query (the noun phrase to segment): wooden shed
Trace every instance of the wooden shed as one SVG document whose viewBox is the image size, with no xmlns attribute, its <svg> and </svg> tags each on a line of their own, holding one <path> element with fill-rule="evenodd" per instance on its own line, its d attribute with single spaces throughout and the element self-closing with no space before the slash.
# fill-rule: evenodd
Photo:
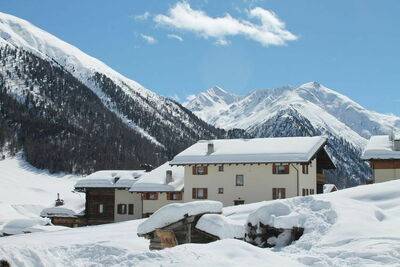
<svg viewBox="0 0 400 267">
<path fill-rule="evenodd" d="M 209 243 L 220 239 L 218 237 L 205 232 L 200 230 L 195 227 L 200 217 L 207 213 L 204 213 L 191 216 L 185 215 L 184 218 L 176 222 L 170 224 L 162 228 L 156 229 L 150 233 L 142 234 L 137 235 L 143 237 L 150 240 L 150 244 L 149 248 L 152 250 L 158 250 L 182 244 L 191 243 Z"/>
</svg>

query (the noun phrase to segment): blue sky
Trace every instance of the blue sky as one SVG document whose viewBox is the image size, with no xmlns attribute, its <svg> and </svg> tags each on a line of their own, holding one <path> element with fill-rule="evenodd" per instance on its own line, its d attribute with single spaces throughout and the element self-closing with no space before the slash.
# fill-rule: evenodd
<svg viewBox="0 0 400 267">
<path fill-rule="evenodd" d="M 339 1 L 302 0 L 282 1 L 272 0 L 258 1 L 254 0 L 220 1 L 216 0 L 178 1 L 158 1 L 154 0 L 138 1 L 121 0 L 117 1 L 79 0 L 60 1 L 48 0 L 35 1 L 1 0 L 0 11 L 12 14 L 25 19 L 96 57 L 123 74 L 139 82 L 148 88 L 163 95 L 172 97 L 177 96 L 182 101 L 189 95 L 197 93 L 214 85 L 218 85 L 237 94 L 244 94 L 251 90 L 289 85 L 298 85 L 311 81 L 317 81 L 348 96 L 369 108 L 382 112 L 400 114 L 400 1 L 394 0 L 377 1 L 365 0 L 347 0 Z"/>
</svg>

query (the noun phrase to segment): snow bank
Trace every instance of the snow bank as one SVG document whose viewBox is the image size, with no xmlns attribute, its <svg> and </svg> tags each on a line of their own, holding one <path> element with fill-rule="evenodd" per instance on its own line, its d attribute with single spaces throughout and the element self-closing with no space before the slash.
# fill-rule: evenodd
<svg viewBox="0 0 400 267">
<path fill-rule="evenodd" d="M 45 218 L 34 218 L 32 219 L 18 219 L 12 220 L 6 223 L 3 227 L 1 231 L 3 235 L 12 235 L 28 233 L 32 232 L 41 231 L 39 230 L 35 230 L 35 226 L 44 226 L 49 225 L 51 224 L 49 219 Z"/>
<path fill-rule="evenodd" d="M 205 232 L 209 233 L 222 239 L 235 238 L 243 238 L 245 233 L 245 227 L 243 223 L 232 220 L 222 215 L 218 214 L 204 214 L 199 220 L 196 225 L 196 228 Z"/>
<path fill-rule="evenodd" d="M 189 216 L 196 215 L 204 213 L 221 213 L 222 209 L 222 203 L 217 201 L 193 201 L 195 202 L 181 203 L 174 203 L 164 206 L 157 211 L 153 214 L 145 221 L 139 225 L 138 230 L 138 234 L 142 235 L 154 231 L 155 229 L 164 227 L 170 224 L 178 221 L 184 218 L 185 215 Z"/>
</svg>

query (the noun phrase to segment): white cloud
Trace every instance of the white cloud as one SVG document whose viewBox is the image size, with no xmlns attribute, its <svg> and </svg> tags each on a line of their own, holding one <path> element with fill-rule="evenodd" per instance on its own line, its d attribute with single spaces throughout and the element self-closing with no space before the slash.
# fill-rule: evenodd
<svg viewBox="0 0 400 267">
<path fill-rule="evenodd" d="M 141 37 L 149 44 L 153 44 L 157 43 L 157 39 L 156 39 L 153 37 L 148 35 L 142 34 L 141 33 Z"/>
<path fill-rule="evenodd" d="M 143 21 L 147 20 L 150 16 L 150 13 L 146 11 L 145 13 L 139 15 L 135 15 L 134 18 L 135 20 L 139 21 Z"/>
<path fill-rule="evenodd" d="M 181 42 L 183 41 L 183 38 L 175 34 L 167 34 L 167 37 L 171 39 L 175 39 Z"/>
<path fill-rule="evenodd" d="M 216 39 L 216 44 L 229 44 L 227 37 L 240 35 L 260 43 L 264 46 L 275 45 L 283 45 L 290 41 L 295 41 L 298 37 L 285 29 L 285 24 L 277 16 L 274 12 L 258 7 L 248 10 L 247 15 L 250 19 L 257 20 L 258 24 L 247 20 L 237 19 L 228 14 L 222 17 L 211 17 L 203 11 L 192 9 L 187 2 L 179 2 L 169 10 L 167 15 L 161 14 L 154 17 L 154 20 L 157 24 L 181 30 L 191 31 L 198 34 L 204 38 L 212 38 Z"/>
<path fill-rule="evenodd" d="M 226 46 L 230 44 L 230 42 L 225 39 L 218 39 L 213 43 L 219 46 Z"/>
</svg>

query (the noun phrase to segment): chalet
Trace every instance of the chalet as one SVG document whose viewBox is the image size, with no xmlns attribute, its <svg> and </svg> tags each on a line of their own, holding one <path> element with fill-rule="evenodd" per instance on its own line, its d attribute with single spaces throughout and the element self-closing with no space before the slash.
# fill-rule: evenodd
<svg viewBox="0 0 400 267">
<path fill-rule="evenodd" d="M 86 219 L 83 212 L 81 213 L 77 213 L 73 210 L 65 207 L 63 207 L 57 206 L 59 207 L 54 207 L 46 208 L 42 210 L 40 216 L 44 218 L 48 218 L 50 219 L 52 224 L 54 225 L 70 227 L 72 228 L 86 225 Z"/>
<path fill-rule="evenodd" d="M 369 141 L 362 155 L 362 159 L 370 162 L 370 165 L 373 171 L 373 178 L 374 182 L 383 182 L 396 179 L 400 179 L 400 133 L 393 133 L 389 135 L 372 136 Z"/>
<path fill-rule="evenodd" d="M 142 201 L 141 201 L 143 217 L 148 217 L 163 206 L 172 203 L 183 202 L 183 184 L 184 168 L 179 166 L 170 166 L 168 161 L 166 163 L 147 173 L 143 174 L 139 180 L 133 184 L 129 191 L 140 197 Z"/>
<path fill-rule="evenodd" d="M 109 170 L 105 171 L 99 171 L 92 174 L 83 179 L 79 180 L 75 185 L 75 191 L 86 193 L 85 215 L 86 221 L 88 225 L 92 225 L 137 219 L 142 217 L 142 208 L 140 196 L 128 192 L 129 188 L 146 172 L 142 170 L 126 171 L 128 170 Z"/>
<path fill-rule="evenodd" d="M 229 206 L 275 199 L 322 193 L 325 181 L 324 170 L 336 168 L 325 149 L 327 141 L 325 137 L 317 136 L 313 137 L 258 138 L 252 139 L 230 139 L 199 141 L 173 158 L 169 165 L 184 167 L 184 188 L 183 201 L 188 202 L 196 200 L 208 199 L 222 202 L 224 206 Z"/>
</svg>

